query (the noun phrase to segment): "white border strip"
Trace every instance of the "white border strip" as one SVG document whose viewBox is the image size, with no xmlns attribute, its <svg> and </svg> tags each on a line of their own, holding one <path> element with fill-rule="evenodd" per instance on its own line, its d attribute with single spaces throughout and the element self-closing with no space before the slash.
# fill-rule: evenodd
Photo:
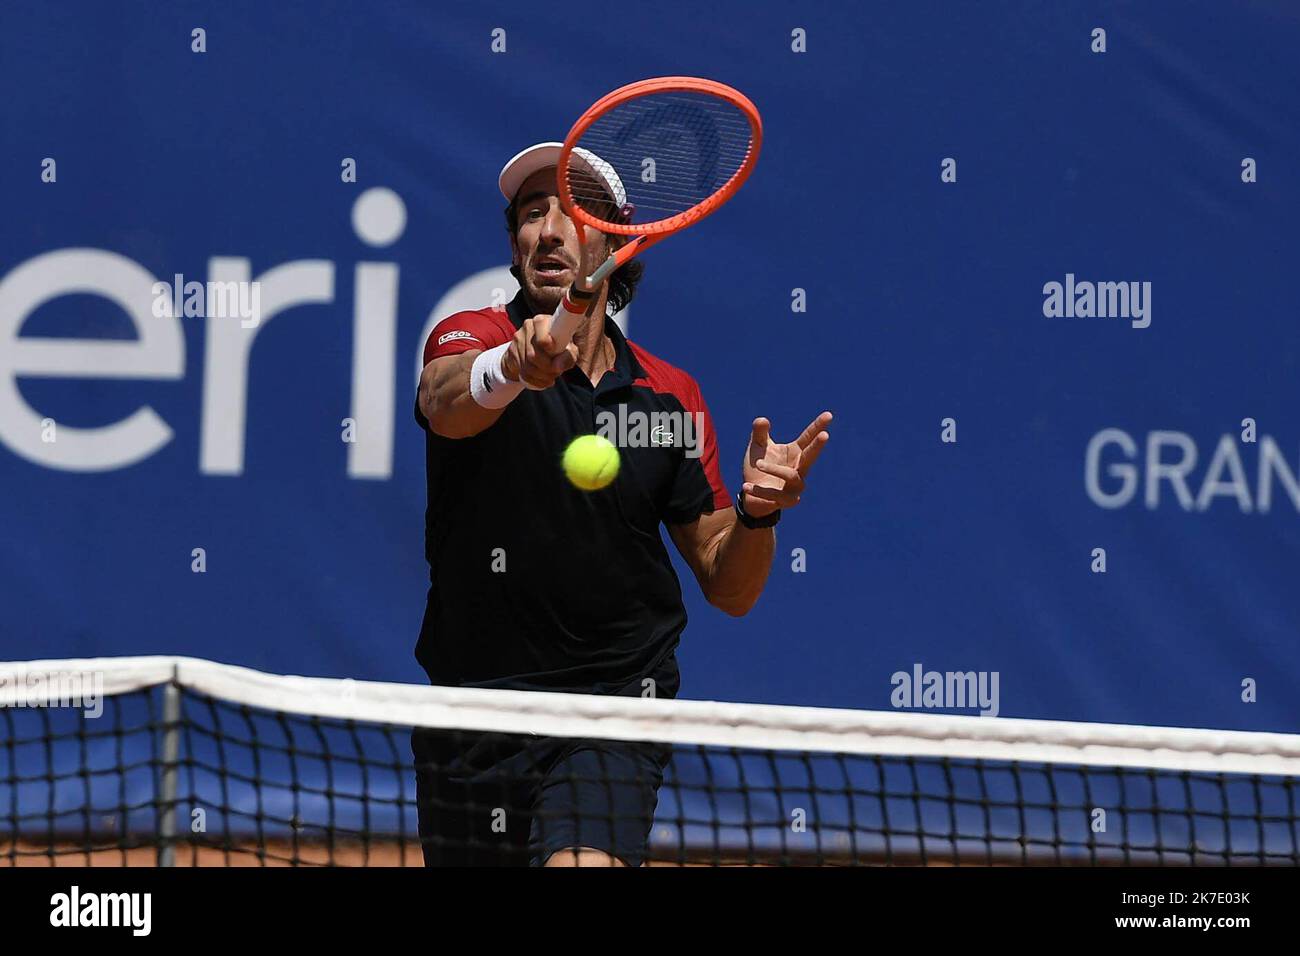
<svg viewBox="0 0 1300 956">
<path fill-rule="evenodd" d="M 656 740 L 674 744 L 877 755 L 920 756 L 1288 776 L 1300 776 L 1300 735 L 1040 720 L 636 698 L 444 687 L 274 675 L 251 669 L 185 657 L 128 657 L 0 663 L 0 683 L 32 674 L 101 674 L 104 696 L 123 694 L 175 680 L 186 688 L 224 700 L 266 710 L 398 725 L 628 740 Z"/>
</svg>

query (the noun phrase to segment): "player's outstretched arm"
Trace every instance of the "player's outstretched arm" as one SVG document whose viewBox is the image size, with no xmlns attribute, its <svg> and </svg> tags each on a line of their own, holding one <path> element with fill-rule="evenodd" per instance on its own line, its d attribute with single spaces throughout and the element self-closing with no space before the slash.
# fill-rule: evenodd
<svg viewBox="0 0 1300 956">
<path fill-rule="evenodd" d="M 755 418 L 742 466 L 741 505 L 744 517 L 735 508 L 704 515 L 687 524 L 669 526 L 670 536 L 695 575 L 708 602 L 733 616 L 743 616 L 755 605 L 765 585 L 775 550 L 774 529 L 761 526 L 777 512 L 798 505 L 805 490 L 808 473 L 829 439 L 830 412 L 822 412 L 803 431 L 794 442 L 786 444 L 772 442 L 767 418 Z"/>
<path fill-rule="evenodd" d="M 525 387 L 537 390 L 548 388 L 577 361 L 577 347 L 571 343 L 561 350 L 548 332 L 551 316 L 539 316 L 525 320 L 510 342 L 490 350 L 473 350 L 432 360 L 423 369 L 419 389 L 419 407 L 432 432 L 446 438 L 460 439 L 474 436 L 494 424 L 508 405 Z"/>
<path fill-rule="evenodd" d="M 435 359 L 427 364 L 422 372 L 419 389 L 419 407 L 431 431 L 445 438 L 458 439 L 470 437 L 493 425 L 504 411 L 505 406 L 493 409 L 484 407 L 474 402 L 470 394 L 470 373 L 475 359 L 482 354 L 481 350 L 472 350 L 458 354 Z"/>
</svg>

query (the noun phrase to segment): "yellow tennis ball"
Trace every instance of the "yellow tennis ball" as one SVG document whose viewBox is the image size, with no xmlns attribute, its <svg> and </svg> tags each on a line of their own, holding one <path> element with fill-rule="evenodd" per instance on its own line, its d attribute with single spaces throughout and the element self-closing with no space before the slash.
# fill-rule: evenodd
<svg viewBox="0 0 1300 956">
<path fill-rule="evenodd" d="M 564 472 L 572 484 L 583 491 L 594 491 L 604 488 L 614 480 L 619 470 L 620 460 L 617 448 L 601 435 L 589 434 L 580 436 L 572 441 L 565 450 L 562 462 Z"/>
</svg>

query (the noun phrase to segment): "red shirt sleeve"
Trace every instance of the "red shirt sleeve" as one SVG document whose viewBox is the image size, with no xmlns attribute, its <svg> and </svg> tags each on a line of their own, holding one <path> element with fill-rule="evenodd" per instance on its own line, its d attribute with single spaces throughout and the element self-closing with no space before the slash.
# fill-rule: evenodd
<svg viewBox="0 0 1300 956">
<path fill-rule="evenodd" d="M 515 329 L 505 310 L 490 310 L 459 312 L 444 319 L 435 326 L 424 348 L 424 365 L 436 359 L 473 350 L 485 350 L 505 343 L 513 337 Z"/>
<path fill-rule="evenodd" d="M 431 332 L 424 348 L 424 366 L 435 359 L 458 354 L 472 350 L 481 351 L 503 344 L 513 337 L 515 329 L 505 310 L 488 309 L 477 311 L 467 311 L 456 313 L 440 321 Z M 416 422 L 423 429 L 428 429 L 428 424 L 420 410 L 417 390 L 414 412 Z"/>
<path fill-rule="evenodd" d="M 697 383 L 692 382 L 694 389 L 691 404 L 696 406 L 687 410 L 702 413 L 704 425 L 703 446 L 700 460 L 713 495 L 713 511 L 719 511 L 731 507 L 731 497 L 721 476 L 719 460 L 719 449 L 713 420 Z"/>
<path fill-rule="evenodd" d="M 682 455 L 668 499 L 661 516 L 667 524 L 682 524 L 695 520 L 700 514 L 726 510 L 732 506 L 731 497 L 723 480 L 719 460 L 719 448 L 714 424 L 698 383 L 687 373 L 652 355 L 630 341 L 628 345 L 646 373 L 634 383 L 672 396 L 679 402 L 683 410 L 699 423 L 701 433 L 695 437 L 700 446 L 698 455 Z"/>
<path fill-rule="evenodd" d="M 680 460 L 669 497 L 661 517 L 667 524 L 683 524 L 693 521 L 702 514 L 725 510 L 731 507 L 731 499 L 721 476 L 718 445 L 713 421 L 697 384 L 683 373 L 677 372 L 680 379 L 675 393 L 688 414 L 700 424 L 701 433 L 697 436 L 699 455 L 683 455 Z"/>
</svg>

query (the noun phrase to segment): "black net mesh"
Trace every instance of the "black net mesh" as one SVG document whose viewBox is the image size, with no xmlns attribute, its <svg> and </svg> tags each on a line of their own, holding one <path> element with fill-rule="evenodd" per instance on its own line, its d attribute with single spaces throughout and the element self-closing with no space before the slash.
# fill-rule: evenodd
<svg viewBox="0 0 1300 956">
<path fill-rule="evenodd" d="M 12 865 L 423 865 L 528 865 L 585 846 L 635 865 L 874 865 L 1248 865 L 1300 863 L 1295 777 L 999 761 L 700 746 L 581 737 L 526 734 L 426 729 L 278 712 L 213 698 L 172 684 L 107 697 L 98 718 L 72 708 L 0 708 L 0 863 Z"/>
</svg>

